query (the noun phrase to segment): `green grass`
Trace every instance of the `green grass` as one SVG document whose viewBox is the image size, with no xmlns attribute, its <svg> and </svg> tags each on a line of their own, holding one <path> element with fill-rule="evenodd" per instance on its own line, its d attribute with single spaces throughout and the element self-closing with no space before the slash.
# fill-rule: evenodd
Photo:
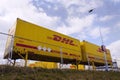
<svg viewBox="0 0 120 80">
<path fill-rule="evenodd" d="M 26 67 L 28 68 L 23 67 L 19 67 L 7 66 L 0 66 L 0 80 L 120 80 L 120 72 L 116 72 L 110 71 L 111 72 L 97 71 L 81 71 L 75 70 L 61 69 L 63 70 L 57 69 L 50 69 L 36 68 L 32 68 Z"/>
</svg>

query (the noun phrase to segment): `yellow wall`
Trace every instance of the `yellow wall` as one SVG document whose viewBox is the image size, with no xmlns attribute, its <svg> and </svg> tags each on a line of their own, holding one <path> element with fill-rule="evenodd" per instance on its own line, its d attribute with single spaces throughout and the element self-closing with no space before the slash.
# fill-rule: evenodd
<svg viewBox="0 0 120 80">
<path fill-rule="evenodd" d="M 34 52 L 34 54 L 42 55 L 51 57 L 55 57 L 60 58 L 60 52 L 62 52 L 63 56 L 61 57 L 68 59 L 74 59 L 81 60 L 82 56 L 81 55 L 81 51 L 80 47 L 79 40 L 75 39 L 65 35 L 59 33 L 42 27 L 40 26 L 38 26 L 34 24 L 32 24 L 28 22 L 18 19 L 17 18 L 17 22 L 15 36 L 17 36 L 17 38 L 15 38 L 14 43 L 16 53 L 18 49 L 19 51 L 20 49 L 20 53 L 23 54 L 25 53 L 24 48 L 27 52 L 28 51 Z"/>
<path fill-rule="evenodd" d="M 92 43 L 88 42 L 84 40 L 85 41 L 81 42 L 82 51 L 83 55 L 83 61 L 86 62 L 87 62 L 87 58 L 88 59 L 91 61 L 97 62 L 100 63 L 104 63 L 105 62 L 104 57 L 104 53 L 101 49 L 101 47 Z M 112 61 L 110 53 L 110 50 L 109 52 L 108 48 L 106 54 L 108 63 L 113 63 L 110 61 Z"/>
<path fill-rule="evenodd" d="M 55 68 L 53 69 L 58 68 L 57 63 L 51 62 L 44 62 L 40 61 L 42 62 L 37 62 L 29 64 L 29 67 L 38 67 L 50 69 Z"/>
<path fill-rule="evenodd" d="M 85 66 L 83 65 L 78 65 L 78 70 L 85 70 Z M 70 65 L 70 69 L 77 69 L 77 66 L 75 65 Z"/>
</svg>

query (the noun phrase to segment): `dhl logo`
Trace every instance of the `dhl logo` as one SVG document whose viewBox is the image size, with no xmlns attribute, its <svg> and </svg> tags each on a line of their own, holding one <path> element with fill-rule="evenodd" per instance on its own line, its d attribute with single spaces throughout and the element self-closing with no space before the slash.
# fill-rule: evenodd
<svg viewBox="0 0 120 80">
<path fill-rule="evenodd" d="M 99 52 L 103 52 L 101 48 L 98 48 L 97 52 L 98 51 Z"/>
<path fill-rule="evenodd" d="M 73 40 L 67 38 L 57 35 L 53 35 L 53 37 L 48 37 L 48 39 L 52 39 L 52 40 L 66 44 L 68 44 L 72 46 L 77 46 L 74 42 Z"/>
<path fill-rule="evenodd" d="M 108 53 L 107 50 L 105 51 L 102 50 L 102 48 L 98 48 L 98 50 L 96 51 L 103 53 L 104 52 Z"/>
</svg>

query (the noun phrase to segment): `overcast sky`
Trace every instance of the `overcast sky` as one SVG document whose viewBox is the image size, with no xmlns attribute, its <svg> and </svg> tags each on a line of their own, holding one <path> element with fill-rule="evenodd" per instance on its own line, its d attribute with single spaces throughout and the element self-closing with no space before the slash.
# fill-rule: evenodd
<svg viewBox="0 0 120 80">
<path fill-rule="evenodd" d="M 100 45 L 102 44 L 100 36 L 99 28 L 101 31 L 104 43 L 111 51 L 112 56 L 115 57 L 120 57 L 120 12 L 120 0 L 1 0 L 0 3 L 0 32 L 4 32 L 7 33 L 9 29 L 15 22 L 17 17 L 27 21 L 31 22 L 38 25 L 43 26 L 52 30 L 58 31 L 59 32 L 70 36 L 79 39 L 80 41 L 85 40 L 86 40 L 95 44 Z M 0 43 L 0 45 L 3 45 L 5 44 L 2 42 L 6 40 L 0 38 L 1 42 Z M 94 9 L 91 13 L 87 12 L 91 9 Z M 0 57 L 1 59 L 3 54 L 1 52 Z M 0 50 L 2 50 L 4 49 L 0 46 L 1 47 Z"/>
</svg>

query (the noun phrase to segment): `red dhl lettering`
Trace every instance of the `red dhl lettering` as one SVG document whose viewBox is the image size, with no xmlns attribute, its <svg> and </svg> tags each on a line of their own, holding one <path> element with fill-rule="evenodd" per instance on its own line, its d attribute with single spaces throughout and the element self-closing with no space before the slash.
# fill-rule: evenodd
<svg viewBox="0 0 120 80">
<path fill-rule="evenodd" d="M 78 46 L 74 44 L 74 41 L 63 37 L 56 35 L 52 35 L 54 36 L 53 39 L 55 41 L 56 41 L 67 44 L 74 46 Z"/>
<path fill-rule="evenodd" d="M 75 69 L 76 67 L 77 66 L 71 65 L 70 68 Z"/>
<path fill-rule="evenodd" d="M 97 51 L 103 53 L 103 50 L 100 48 L 99 47 Z M 109 53 L 107 51 L 106 49 L 106 53 Z"/>
<path fill-rule="evenodd" d="M 96 51 L 100 52 L 104 52 L 100 49 L 102 48 L 97 48 L 99 49 Z"/>
</svg>

